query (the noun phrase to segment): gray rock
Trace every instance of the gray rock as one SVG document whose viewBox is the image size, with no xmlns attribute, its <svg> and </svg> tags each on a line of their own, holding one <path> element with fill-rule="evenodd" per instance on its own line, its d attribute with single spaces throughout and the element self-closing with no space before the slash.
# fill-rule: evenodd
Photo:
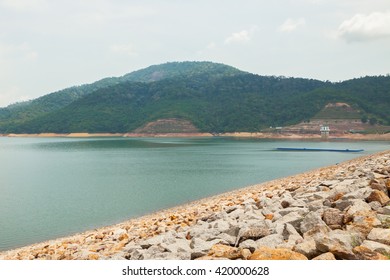
<svg viewBox="0 0 390 280">
<path fill-rule="evenodd" d="M 367 203 L 361 200 L 357 200 L 351 200 L 352 204 L 347 210 L 346 208 L 346 214 L 350 216 L 354 216 L 356 213 L 360 212 L 364 212 L 371 211 L 371 206 Z"/>
<path fill-rule="evenodd" d="M 370 188 L 366 187 L 366 188 L 359 189 L 355 191 L 346 194 L 340 199 L 346 201 L 353 199 L 357 199 L 364 200 L 369 196 L 371 191 Z"/>
<path fill-rule="evenodd" d="M 318 235 L 314 237 L 316 244 L 317 249 L 322 252 L 331 252 L 337 257 L 342 259 L 353 260 L 357 259 L 355 255 L 352 251 L 353 248 L 360 245 L 363 239 L 359 233 L 351 233 L 340 230 L 335 230 L 330 232 L 326 235 Z"/>
<path fill-rule="evenodd" d="M 124 256 L 126 259 L 133 260 L 144 260 L 145 258 L 144 253 L 147 251 L 145 250 L 140 249 L 136 249 L 124 254 Z"/>
<path fill-rule="evenodd" d="M 323 200 L 317 200 L 307 203 L 307 208 L 308 206 L 309 211 L 317 211 L 324 208 L 323 204 Z"/>
<path fill-rule="evenodd" d="M 163 252 L 161 253 L 157 253 L 153 255 L 147 255 L 147 260 L 190 260 L 191 258 L 191 254 L 187 252 L 174 253 L 168 252 Z"/>
<path fill-rule="evenodd" d="M 239 220 L 243 218 L 243 216 L 245 213 L 244 209 L 240 208 L 237 208 L 237 209 L 233 211 L 226 215 L 231 219 L 237 220 Z"/>
<path fill-rule="evenodd" d="M 191 242 L 185 239 L 176 239 L 174 243 L 168 244 L 161 244 L 161 247 L 165 249 L 167 251 L 173 253 L 180 253 L 191 252 L 190 243 Z"/>
<path fill-rule="evenodd" d="M 367 237 L 368 240 L 374 241 L 388 245 L 390 245 L 390 229 L 377 228 L 373 228 Z"/>
<path fill-rule="evenodd" d="M 389 255 L 390 253 L 390 246 L 385 244 L 373 241 L 368 240 L 364 240 L 362 244 L 362 246 L 366 247 L 374 251 L 385 255 Z"/>
<path fill-rule="evenodd" d="M 341 181 L 334 185 L 332 185 L 331 190 L 329 195 L 332 196 L 337 194 L 338 193 L 350 193 L 355 191 L 359 189 L 359 185 L 353 183 L 357 180 L 355 179 L 346 179 L 348 180 Z"/>
<path fill-rule="evenodd" d="M 251 239 L 247 239 L 247 240 L 240 242 L 239 246 L 238 247 L 238 248 L 243 249 L 248 249 L 253 253 L 258 247 L 257 243 L 255 243 L 257 242 Z"/>
<path fill-rule="evenodd" d="M 343 211 L 349 207 L 353 205 L 353 201 L 351 200 L 346 201 L 344 200 L 337 200 L 336 202 L 332 203 L 329 204 L 329 207 L 333 207 L 341 211 Z"/>
<path fill-rule="evenodd" d="M 378 211 L 383 213 L 383 211 L 381 203 L 380 203 L 377 201 L 373 201 L 369 203 L 370 206 L 373 211 L 377 211 L 378 213 Z"/>
<path fill-rule="evenodd" d="M 295 251 L 304 255 L 309 259 L 311 259 L 321 254 L 321 252 L 317 249 L 315 240 L 312 238 L 306 238 L 308 239 L 304 239 L 303 242 L 302 242 L 298 244 L 293 247 L 293 251 Z"/>
<path fill-rule="evenodd" d="M 227 215 L 227 213 L 223 211 L 215 213 L 213 213 L 200 219 L 199 221 L 201 221 L 209 223 L 213 222 L 217 220 L 225 218 Z"/>
<path fill-rule="evenodd" d="M 192 250 L 191 255 L 191 259 L 195 259 L 203 256 L 206 255 L 213 245 L 220 243 L 224 243 L 227 245 L 224 240 L 220 239 L 215 239 L 210 241 L 206 241 L 200 238 L 193 238 L 190 243 L 190 247 Z"/>
<path fill-rule="evenodd" d="M 295 197 L 296 198 L 295 203 L 292 204 L 291 207 L 306 207 L 306 204 L 312 201 L 314 201 L 318 199 L 318 195 L 317 197 L 315 193 L 311 193 L 305 192 L 307 193 L 300 194 Z"/>
<path fill-rule="evenodd" d="M 282 216 L 284 216 L 292 212 L 295 212 L 302 216 L 306 215 L 309 211 L 309 209 L 305 207 L 288 207 L 284 209 L 282 209 L 276 212 Z"/>
<path fill-rule="evenodd" d="M 390 206 L 385 206 L 384 208 L 383 206 L 382 213 L 382 214 L 386 215 L 390 215 Z"/>
<path fill-rule="evenodd" d="M 213 229 L 217 229 L 219 232 L 223 232 L 230 229 L 230 224 L 226 221 L 222 219 L 219 219 L 215 221 L 210 223 L 210 225 Z"/>
<path fill-rule="evenodd" d="M 324 226 L 326 225 L 324 221 L 322 219 L 320 214 L 316 212 L 310 212 L 305 216 L 300 224 L 300 231 L 302 234 L 308 231 L 317 226 Z"/>
<path fill-rule="evenodd" d="M 235 246 L 237 246 L 241 241 L 249 239 L 257 240 L 257 239 L 261 238 L 270 234 L 270 229 L 263 224 L 260 224 L 256 226 L 244 226 L 244 227 L 240 229 L 235 242 Z"/>
<path fill-rule="evenodd" d="M 191 227 L 189 231 L 188 231 L 190 236 L 194 238 L 201 238 L 206 240 L 210 238 L 219 234 L 220 234 L 220 231 L 218 229 L 212 228 L 211 224 L 210 224 L 206 222 L 198 222 L 197 224 Z"/>
<path fill-rule="evenodd" d="M 324 180 L 326 181 L 322 181 L 320 185 L 323 186 L 330 187 L 334 185 L 339 183 L 339 180 Z"/>
<path fill-rule="evenodd" d="M 280 209 L 282 208 L 282 206 L 279 200 L 276 200 L 265 197 L 264 197 L 260 199 L 260 200 L 257 204 L 259 208 L 264 210 L 265 209 L 271 212 L 275 212 Z M 262 211 L 263 215 L 265 215 L 264 211 L 263 213 Z M 266 214 L 268 214 L 267 212 Z"/>
<path fill-rule="evenodd" d="M 302 215 L 299 214 L 295 212 L 292 212 L 276 220 L 275 223 L 281 224 L 285 224 L 289 223 L 295 227 L 293 228 L 299 229 L 300 225 L 300 224 L 303 219 Z"/>
<path fill-rule="evenodd" d="M 271 248 L 275 248 L 279 245 L 284 243 L 284 239 L 282 235 L 278 234 L 271 234 L 256 241 L 256 248 L 262 247 L 263 246 Z"/>
<path fill-rule="evenodd" d="M 140 242 L 140 246 L 144 249 L 147 249 L 151 247 L 152 246 L 162 244 L 162 243 L 167 244 L 173 244 L 175 241 L 175 237 L 174 237 L 172 232 L 167 232 L 148 239 L 144 240 Z"/>
<path fill-rule="evenodd" d="M 222 233 L 215 237 L 218 239 L 221 239 L 225 241 L 226 243 L 231 245 L 233 246 L 235 244 L 236 240 L 236 236 L 231 235 L 226 233 Z"/>
</svg>

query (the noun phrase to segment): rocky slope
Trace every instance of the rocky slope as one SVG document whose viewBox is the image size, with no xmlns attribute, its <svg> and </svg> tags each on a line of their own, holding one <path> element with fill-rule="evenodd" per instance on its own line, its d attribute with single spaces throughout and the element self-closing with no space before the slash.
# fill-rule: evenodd
<svg viewBox="0 0 390 280">
<path fill-rule="evenodd" d="M 291 260 L 338 260 L 342 259 L 355 260 L 388 260 L 390 255 L 390 151 L 356 159 L 336 165 L 273 181 L 227 193 L 156 213 L 116 225 L 95 230 L 6 252 L 0 253 L 0 259 L 177 259 L 243 259 L 260 260 L 264 259 Z"/>
</svg>

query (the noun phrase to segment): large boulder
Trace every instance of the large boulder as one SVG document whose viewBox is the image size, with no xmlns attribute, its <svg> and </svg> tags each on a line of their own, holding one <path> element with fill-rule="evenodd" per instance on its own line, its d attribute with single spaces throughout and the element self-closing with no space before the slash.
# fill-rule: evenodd
<svg viewBox="0 0 390 280">
<path fill-rule="evenodd" d="M 387 205 L 390 201 L 390 200 L 389 196 L 382 191 L 374 189 L 373 189 L 369 196 L 368 196 L 366 200 L 367 202 L 378 201 L 383 206 Z"/>
<path fill-rule="evenodd" d="M 373 228 L 369 234 L 368 233 L 367 239 L 388 245 L 390 245 L 390 229 L 377 228 Z"/>
</svg>

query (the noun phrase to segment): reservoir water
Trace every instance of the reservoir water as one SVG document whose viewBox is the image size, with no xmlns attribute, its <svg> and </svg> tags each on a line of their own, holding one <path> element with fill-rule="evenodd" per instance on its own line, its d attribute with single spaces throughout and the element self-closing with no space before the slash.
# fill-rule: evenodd
<svg viewBox="0 0 390 280">
<path fill-rule="evenodd" d="M 119 222 L 151 212 L 242 187 L 298 173 L 384 150 L 390 148 L 390 142 L 345 142 L 281 141 L 249 139 L 215 138 L 86 138 L 12 138 L 0 137 L 0 251 L 18 247 L 83 231 Z M 354 153 L 328 152 L 286 152 L 274 151 L 278 147 L 296 147 L 342 149 L 364 149 L 364 152 Z"/>
</svg>

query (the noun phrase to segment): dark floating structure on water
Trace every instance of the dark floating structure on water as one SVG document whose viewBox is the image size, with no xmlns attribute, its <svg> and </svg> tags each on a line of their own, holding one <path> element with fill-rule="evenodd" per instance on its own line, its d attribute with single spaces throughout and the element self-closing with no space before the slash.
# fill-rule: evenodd
<svg viewBox="0 0 390 280">
<path fill-rule="evenodd" d="M 336 149 L 318 148 L 276 148 L 276 150 L 281 151 L 318 151 L 335 152 L 361 152 L 365 150 L 363 149 Z"/>
</svg>

